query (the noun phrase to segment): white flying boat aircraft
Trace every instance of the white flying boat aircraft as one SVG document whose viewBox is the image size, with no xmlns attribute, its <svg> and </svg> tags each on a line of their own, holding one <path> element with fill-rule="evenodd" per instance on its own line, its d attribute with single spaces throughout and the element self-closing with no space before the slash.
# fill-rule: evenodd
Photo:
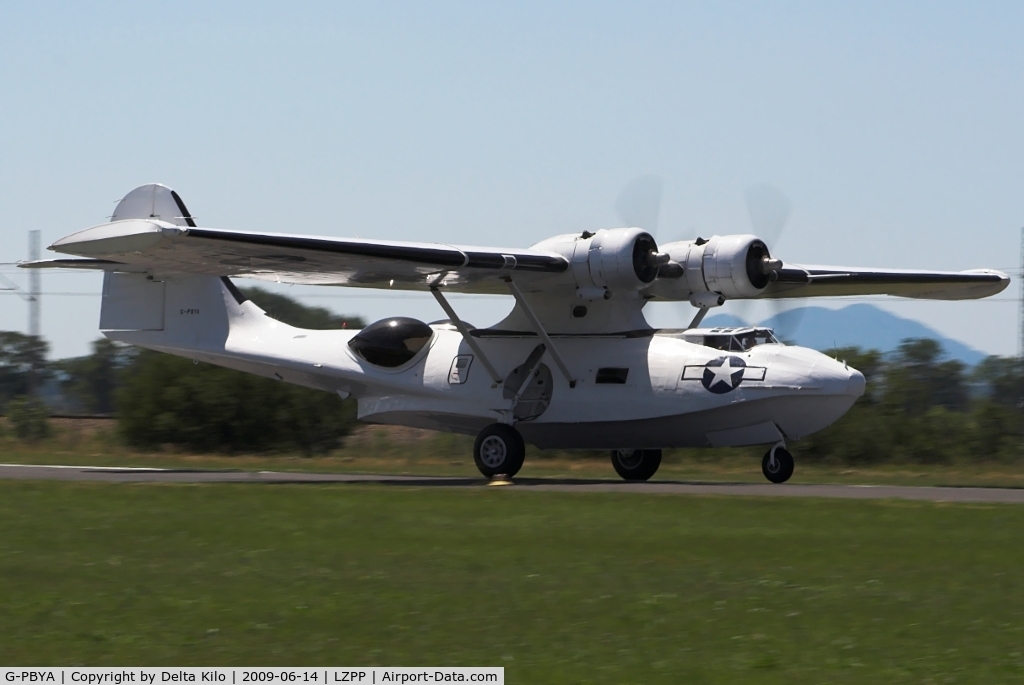
<svg viewBox="0 0 1024 685">
<path fill-rule="evenodd" d="M 922 299 L 956 300 L 988 297 L 1008 287 L 1007 275 L 987 269 L 954 272 L 784 265 L 756 235 L 721 235 L 660 245 L 643 228 L 618 228 L 554 236 L 526 249 L 477 247 L 199 228 L 176 192 L 161 184 L 148 184 L 122 198 L 109 222 L 58 239 L 49 249 L 75 257 L 24 263 L 23 267 L 96 269 L 104 272 L 100 329 L 110 339 L 355 398 L 360 420 L 477 435 L 473 458 L 484 476 L 515 475 L 522 466 L 527 441 L 541 449 L 607 449 L 618 474 L 626 480 L 648 480 L 658 469 L 663 448 L 766 445 L 762 468 L 769 481 L 780 483 L 791 477 L 795 463 L 785 444 L 823 429 L 841 417 L 865 390 L 863 374 L 812 349 L 781 344 L 766 328 L 698 328 L 705 313 L 728 300 L 881 294 Z M 263 279 L 287 283 L 431 292 L 449 319 L 430 324 L 402 316 L 381 320 L 361 330 L 302 330 L 272 319 L 240 293 L 231 277 Z M 460 319 L 445 294 L 451 293 L 510 294 L 516 302 L 510 314 L 491 328 L 477 329 Z M 661 330 L 649 326 L 642 311 L 649 301 L 688 301 L 698 312 L 687 329 Z"/>
</svg>

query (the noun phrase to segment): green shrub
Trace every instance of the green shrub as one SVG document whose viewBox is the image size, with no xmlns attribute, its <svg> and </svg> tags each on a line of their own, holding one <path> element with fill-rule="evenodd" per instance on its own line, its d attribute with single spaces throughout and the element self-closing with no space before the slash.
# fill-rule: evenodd
<svg viewBox="0 0 1024 685">
<path fill-rule="evenodd" d="M 307 454 L 327 452 L 340 446 L 342 438 L 349 433 L 355 422 L 354 402 L 344 402 L 337 394 L 286 384 L 275 380 L 204 364 L 195 365 L 189 360 L 151 351 L 142 351 L 125 370 L 122 385 L 117 395 L 117 408 L 121 433 L 128 443 L 142 448 L 170 444 L 197 451 L 214 452 L 258 452 L 297 450 Z"/>
<path fill-rule="evenodd" d="M 17 438 L 24 441 L 33 442 L 49 437 L 52 432 L 48 417 L 49 412 L 45 405 L 37 399 L 24 396 L 20 396 L 7 403 L 7 412 L 9 421 Z"/>
</svg>

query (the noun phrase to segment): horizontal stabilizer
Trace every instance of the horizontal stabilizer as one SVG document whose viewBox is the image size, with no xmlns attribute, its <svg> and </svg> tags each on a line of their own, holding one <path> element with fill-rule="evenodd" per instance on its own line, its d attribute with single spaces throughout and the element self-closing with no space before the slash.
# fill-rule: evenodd
<svg viewBox="0 0 1024 685">
<path fill-rule="evenodd" d="M 124 272 L 145 272 L 144 268 L 105 259 L 73 258 L 59 258 L 55 259 L 18 262 L 18 268 L 39 269 L 77 269 Z"/>
</svg>

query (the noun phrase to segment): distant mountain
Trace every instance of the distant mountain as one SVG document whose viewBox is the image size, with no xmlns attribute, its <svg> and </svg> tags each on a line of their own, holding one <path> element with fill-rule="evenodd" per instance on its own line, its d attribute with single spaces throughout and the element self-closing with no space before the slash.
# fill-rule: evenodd
<svg viewBox="0 0 1024 685">
<path fill-rule="evenodd" d="M 984 359 L 987 355 L 960 342 L 943 336 L 936 331 L 918 322 L 900 317 L 870 304 L 854 304 L 838 310 L 815 307 L 804 307 L 785 311 L 762 323 L 776 330 L 780 337 L 806 347 L 823 350 L 835 347 L 855 346 L 889 352 L 895 350 L 901 341 L 908 338 L 931 338 L 940 342 L 947 357 L 959 360 L 968 365 L 973 365 Z M 706 327 L 747 325 L 740 319 L 727 313 L 708 317 L 702 325 Z"/>
</svg>

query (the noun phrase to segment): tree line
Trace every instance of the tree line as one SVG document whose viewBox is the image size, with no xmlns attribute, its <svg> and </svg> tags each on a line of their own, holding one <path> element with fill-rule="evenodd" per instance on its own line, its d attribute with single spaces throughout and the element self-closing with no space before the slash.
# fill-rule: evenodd
<svg viewBox="0 0 1024 685">
<path fill-rule="evenodd" d="M 1018 358 L 988 357 L 972 369 L 958 361 L 943 359 L 941 345 L 933 339 L 907 339 L 890 355 L 850 347 L 827 352 L 866 374 L 866 392 L 844 417 L 828 428 L 795 444 L 802 459 L 830 460 L 844 463 L 903 462 L 936 463 L 983 460 L 1013 461 L 1024 457 L 1024 363 Z"/>
<path fill-rule="evenodd" d="M 308 454 L 333 450 L 354 425 L 354 404 L 331 394 L 158 353 L 96 340 L 90 356 L 47 362 L 47 342 L 20 333 L 0 331 L 0 410 L 30 426 L 39 421 L 40 411 L 27 396 L 39 396 L 41 388 L 57 389 L 80 413 L 116 415 L 123 440 L 143 449 L 167 444 L 198 451 L 247 452 L 297 450 Z M 843 418 L 828 428 L 792 445 L 802 459 L 854 464 L 889 461 L 930 463 L 981 460 L 1013 461 L 1024 457 L 1024 361 L 992 355 L 972 369 L 955 360 L 945 359 L 939 342 L 929 339 L 907 339 L 891 354 L 856 348 L 833 349 L 826 353 L 865 373 L 866 392 Z M 339 316 L 323 308 L 305 306 L 290 298 L 252 287 L 243 292 L 276 319 L 307 329 L 362 328 L 361 319 Z"/>
<path fill-rule="evenodd" d="M 246 452 L 297 451 L 308 454 L 334 450 L 355 423 L 355 403 L 326 392 L 290 385 L 273 380 L 100 339 L 93 343 L 92 353 L 84 357 L 47 362 L 48 345 L 44 340 L 15 332 L 0 332 L 0 410 L 7 414 L 20 437 L 43 437 L 47 433 L 40 422 L 40 401 L 58 396 L 71 413 L 117 415 L 120 435 L 130 445 L 141 448 L 156 448 L 166 444 L 201 452 Z M 309 329 L 362 328 L 362 319 L 338 315 L 324 308 L 305 306 L 288 297 L 250 287 L 242 292 L 271 316 L 287 324 Z"/>
</svg>

